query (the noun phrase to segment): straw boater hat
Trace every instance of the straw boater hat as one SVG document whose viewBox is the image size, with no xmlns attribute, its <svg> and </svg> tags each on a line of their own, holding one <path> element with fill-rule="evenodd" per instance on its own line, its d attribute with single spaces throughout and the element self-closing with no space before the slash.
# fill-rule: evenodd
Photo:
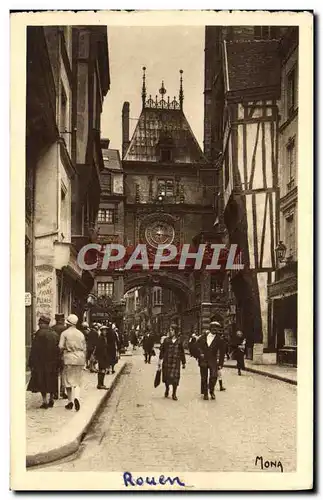
<svg viewBox="0 0 323 500">
<path fill-rule="evenodd" d="M 210 324 L 210 326 L 217 326 L 221 327 L 221 323 L 215 320 L 212 320 Z"/>
<path fill-rule="evenodd" d="M 66 322 L 67 324 L 72 326 L 76 326 L 78 322 L 78 318 L 75 314 L 71 314 L 67 317 Z"/>
</svg>

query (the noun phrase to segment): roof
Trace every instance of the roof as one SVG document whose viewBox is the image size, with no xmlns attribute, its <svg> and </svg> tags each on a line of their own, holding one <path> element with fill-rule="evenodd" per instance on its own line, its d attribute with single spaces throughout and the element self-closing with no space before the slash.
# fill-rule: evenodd
<svg viewBox="0 0 323 500">
<path fill-rule="evenodd" d="M 170 109 L 170 107 L 162 108 L 144 107 L 142 110 L 129 146 L 125 154 L 124 160 L 129 161 L 140 161 L 159 162 L 161 157 L 161 149 L 169 149 L 172 151 L 171 156 L 171 163 L 200 163 L 206 161 L 202 151 L 196 139 L 184 114 L 182 109 Z"/>
<path fill-rule="evenodd" d="M 255 92 L 259 93 L 262 91 L 271 89 L 273 92 L 277 92 L 280 87 L 280 71 L 279 42 L 275 40 L 263 41 L 253 41 L 233 42 L 224 42 L 224 68 L 226 91 L 229 93 L 236 93 L 248 91 L 250 93 Z"/>
<path fill-rule="evenodd" d="M 104 165 L 105 168 L 111 170 L 122 170 L 121 160 L 120 157 L 119 150 L 115 149 L 108 149 L 102 148 L 102 152 Z"/>
</svg>

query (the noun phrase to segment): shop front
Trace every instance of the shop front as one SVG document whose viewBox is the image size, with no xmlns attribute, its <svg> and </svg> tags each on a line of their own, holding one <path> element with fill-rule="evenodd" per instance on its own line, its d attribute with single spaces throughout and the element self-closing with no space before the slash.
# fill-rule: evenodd
<svg viewBox="0 0 323 500">
<path fill-rule="evenodd" d="M 272 302 L 272 326 L 278 364 L 297 366 L 297 263 L 295 263 L 280 270 L 279 279 L 268 287 L 268 300 Z"/>
</svg>

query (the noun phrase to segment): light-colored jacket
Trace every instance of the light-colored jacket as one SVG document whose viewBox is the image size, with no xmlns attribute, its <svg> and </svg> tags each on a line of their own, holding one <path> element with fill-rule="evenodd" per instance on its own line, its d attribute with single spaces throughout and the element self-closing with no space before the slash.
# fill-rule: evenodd
<svg viewBox="0 0 323 500">
<path fill-rule="evenodd" d="M 83 333 L 73 326 L 63 331 L 60 338 L 59 347 L 63 351 L 63 355 L 64 365 L 76 365 L 81 366 L 85 365 L 86 361 L 86 342 Z"/>
</svg>

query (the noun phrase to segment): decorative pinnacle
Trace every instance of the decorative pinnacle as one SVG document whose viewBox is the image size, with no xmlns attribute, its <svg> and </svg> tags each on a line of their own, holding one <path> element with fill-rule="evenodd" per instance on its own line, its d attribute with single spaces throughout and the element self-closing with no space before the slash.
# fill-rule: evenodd
<svg viewBox="0 0 323 500">
<path fill-rule="evenodd" d="M 164 81 L 162 81 L 161 88 L 160 87 L 159 92 L 162 96 L 163 97 L 166 93 L 167 92 L 164 86 Z"/>
<path fill-rule="evenodd" d="M 141 69 L 143 69 L 143 76 L 142 93 L 142 103 L 143 107 L 145 107 L 146 101 L 146 78 L 145 74 L 146 68 L 145 66 Z"/>
<path fill-rule="evenodd" d="M 182 79 L 183 70 L 181 70 L 179 71 L 181 76 L 180 77 L 180 84 L 179 97 L 180 109 L 183 109 L 183 101 L 184 97 L 183 92 L 183 77 Z"/>
</svg>

